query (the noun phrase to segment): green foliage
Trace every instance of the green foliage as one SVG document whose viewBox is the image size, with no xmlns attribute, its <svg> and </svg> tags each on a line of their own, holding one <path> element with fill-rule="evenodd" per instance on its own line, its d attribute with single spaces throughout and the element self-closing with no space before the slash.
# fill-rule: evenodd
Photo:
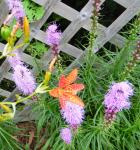
<svg viewBox="0 0 140 150">
<path fill-rule="evenodd" d="M 38 99 L 34 105 L 32 105 L 32 108 L 35 119 L 37 130 L 35 149 L 39 149 L 41 144 L 43 143 L 41 150 L 105 150 L 138 150 L 140 146 L 140 103 L 139 99 L 140 95 L 140 65 L 138 64 L 134 71 L 127 79 L 134 85 L 135 89 L 135 95 L 131 98 L 132 104 L 131 109 L 119 112 L 115 121 L 110 128 L 107 128 L 104 123 L 104 108 L 103 103 L 104 97 L 112 81 L 118 81 L 122 78 L 121 74 L 125 69 L 126 63 L 131 59 L 133 48 L 134 50 L 136 42 L 139 38 L 138 35 L 140 31 L 140 23 L 138 19 L 132 24 L 132 28 L 129 32 L 125 46 L 119 51 L 115 51 L 111 52 L 104 48 L 103 50 L 104 56 L 93 54 L 92 56 L 91 50 L 85 57 L 83 64 L 81 66 L 79 74 L 79 81 L 85 84 L 85 89 L 80 95 L 86 105 L 85 108 L 85 121 L 78 130 L 76 135 L 73 138 L 71 145 L 67 145 L 60 139 L 59 134 L 62 127 L 66 126 L 61 116 L 60 111 L 58 100 L 55 100 L 47 94 L 37 95 Z M 6 149 L 10 150 L 13 149 L 21 149 L 17 143 L 13 136 L 16 129 L 12 123 L 0 123 L 0 149 L 4 150 Z M 23 3 L 27 12 L 27 15 L 30 21 L 36 20 L 41 18 L 44 12 L 43 8 L 33 4 L 28 0 L 24 0 Z M 33 40 L 29 46 L 27 47 L 26 52 L 30 54 L 34 57 L 40 58 L 44 52 L 48 50 L 47 46 L 39 41 Z M 69 58 L 64 55 L 64 59 L 60 60 L 56 66 L 58 70 L 53 73 L 52 79 L 50 83 L 53 88 L 56 84 L 60 75 L 63 70 L 61 67 L 60 63 L 65 63 L 64 67 L 69 62 Z M 29 149 L 29 145 L 25 145 L 24 149 Z M 41 76 L 38 80 L 42 80 Z M 40 133 L 43 131 L 43 134 Z"/>
<path fill-rule="evenodd" d="M 131 98 L 132 104 L 131 109 L 123 111 L 117 114 L 117 118 L 110 128 L 105 127 L 104 122 L 104 108 L 103 104 L 104 96 L 109 87 L 112 82 L 121 79 L 121 72 L 124 70 L 127 63 L 131 58 L 131 54 L 138 39 L 137 33 L 139 32 L 138 27 L 137 21 L 132 25 L 126 46 L 122 50 L 118 51 L 111 52 L 104 48 L 104 57 L 97 55 L 87 55 L 83 64 L 80 69 L 79 80 L 84 83 L 86 87 L 84 91 L 79 95 L 84 101 L 86 105 L 85 111 L 86 111 L 84 124 L 78 129 L 77 133 L 73 139 L 71 145 L 67 145 L 63 143 L 59 136 L 60 129 L 64 126 L 60 113 L 57 100 L 53 100 L 49 95 L 45 95 L 39 99 L 38 103 L 34 107 L 34 112 L 38 112 L 38 116 L 36 117 L 36 121 L 38 129 L 38 134 L 42 128 L 46 127 L 46 131 L 44 136 L 42 138 L 46 141 L 42 149 L 44 150 L 48 149 L 55 150 L 128 150 L 135 150 L 139 149 L 140 145 L 139 141 L 140 139 L 140 117 L 140 104 L 139 100 L 140 94 L 140 80 L 139 82 L 140 74 L 140 65 L 138 64 L 134 71 L 127 79 L 135 86 L 135 95 Z M 58 78 L 59 74 L 55 74 L 51 83 L 54 86 Z"/>
<path fill-rule="evenodd" d="M 16 128 L 14 123 L 10 122 L 3 122 L 5 123 L 0 123 L 0 149 L 3 150 L 22 150 L 22 147 L 19 145 L 14 136 L 16 136 L 16 132 L 18 131 L 18 128 Z"/>
<path fill-rule="evenodd" d="M 123 68 L 125 64 L 126 66 L 126 64 L 130 59 L 132 52 L 134 49 L 137 43 L 137 41 L 139 38 L 138 34 L 140 33 L 140 22 L 138 16 L 132 25 L 131 23 L 131 27 L 129 31 L 128 32 L 129 37 L 128 35 L 127 39 L 129 41 L 126 41 L 126 44 L 119 54 L 117 56 L 115 60 L 115 62 L 113 68 L 113 72 L 114 74 L 112 75 L 117 76 L 121 73 L 122 73 L 122 66 Z"/>
<path fill-rule="evenodd" d="M 27 46 L 26 52 L 30 54 L 34 57 L 40 58 L 44 53 L 45 52 L 47 52 L 49 47 L 48 47 L 43 43 L 39 41 L 35 40 L 33 40 L 28 47 Z"/>
<path fill-rule="evenodd" d="M 45 95 L 40 97 L 38 102 L 37 102 L 34 107 L 33 112 L 37 112 L 36 123 L 37 123 L 37 143 L 35 147 L 37 149 L 39 145 L 40 145 L 42 141 L 45 141 L 44 145 L 42 149 L 46 150 L 47 149 L 54 143 L 56 139 L 54 138 L 58 138 L 59 131 L 61 126 L 62 126 L 62 123 L 60 115 L 58 105 L 58 103 L 59 102 L 55 101 L 47 95 Z M 42 137 L 39 136 L 42 129 L 45 129 Z M 39 121 L 37 118 L 40 118 Z"/>
<path fill-rule="evenodd" d="M 31 22 L 41 19 L 45 11 L 46 10 L 42 7 L 38 5 L 31 0 L 21 0 L 23 1 L 23 5 L 27 16 L 30 22 Z"/>
</svg>

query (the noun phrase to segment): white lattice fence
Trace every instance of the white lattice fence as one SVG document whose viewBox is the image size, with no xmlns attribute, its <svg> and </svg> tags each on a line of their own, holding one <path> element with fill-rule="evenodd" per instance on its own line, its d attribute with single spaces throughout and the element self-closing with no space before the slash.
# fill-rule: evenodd
<svg viewBox="0 0 140 150">
<path fill-rule="evenodd" d="M 74 57 L 76 59 L 68 66 L 67 70 L 73 67 L 82 62 L 83 57 L 85 53 L 86 52 L 70 44 L 69 43 L 69 42 L 78 31 L 82 28 L 83 28 L 88 31 L 90 31 L 91 20 L 90 19 L 91 13 L 93 8 L 92 7 L 91 1 L 87 1 L 89 2 L 82 8 L 80 12 L 62 2 L 63 1 L 57 0 L 32 0 L 36 3 L 45 7 L 45 11 L 44 16 L 40 20 L 36 22 L 31 24 L 31 40 L 35 39 L 44 43 L 47 44 L 45 40 L 45 36 L 46 36 L 45 32 L 41 29 L 42 27 L 51 15 L 53 13 L 54 13 L 70 21 L 70 23 L 64 31 L 62 35 L 61 45 L 60 46 L 60 50 L 70 56 Z M 121 48 L 124 46 L 126 39 L 122 36 L 117 33 L 133 18 L 140 12 L 140 0 L 114 0 L 115 3 L 117 3 L 125 8 L 125 10 L 110 26 L 106 27 L 100 24 L 98 30 L 98 35 L 99 35 L 96 40 L 97 46 L 96 50 L 92 50 L 95 52 L 102 47 L 108 42 L 109 42 L 118 47 Z M 11 74 L 9 71 L 10 67 L 7 61 L 8 60 L 4 60 L 2 64 L 1 62 L 0 69 L 0 82 L 2 82 L 7 79 L 11 81 L 12 81 Z M 32 57 L 24 52 L 28 45 L 25 46 L 19 50 L 22 56 L 23 60 L 33 67 L 33 71 L 35 75 L 37 73 L 36 69 L 37 67 Z M 48 50 L 43 56 L 39 61 L 38 59 L 38 65 L 41 65 L 44 70 L 47 69 L 48 63 L 50 62 L 51 58 L 51 50 Z M 2 96 L 6 97 L 5 101 L 6 100 L 10 98 L 13 98 L 14 96 L 18 91 L 16 88 L 9 91 L 0 86 L 0 96 Z M 3 21 L 8 13 L 8 11 L 7 7 L 4 2 L 5 1 L 1 1 L 0 4 L 0 25 L 1 27 Z M 24 111 L 24 120 L 30 120 L 30 116 L 28 112 Z M 0 44 L 0 50 L 3 50 L 5 44 L 1 43 Z M 104 5 L 105 0 L 102 0 L 101 6 L 102 5 Z M 22 120 L 22 116 L 20 116 L 20 121 Z M 23 39 L 19 39 L 18 44 L 21 40 Z M 21 111 L 20 115 L 23 114 Z"/>
</svg>

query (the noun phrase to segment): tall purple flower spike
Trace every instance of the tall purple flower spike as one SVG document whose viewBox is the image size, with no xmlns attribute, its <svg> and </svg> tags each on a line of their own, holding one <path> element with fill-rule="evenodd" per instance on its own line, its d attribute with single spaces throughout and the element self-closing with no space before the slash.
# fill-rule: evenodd
<svg viewBox="0 0 140 150">
<path fill-rule="evenodd" d="M 25 66 L 21 65 L 16 65 L 14 68 L 13 78 L 18 88 L 18 89 L 22 91 L 24 95 L 27 95 L 33 93 L 36 87 L 35 79 L 33 77 L 31 73 Z"/>
<path fill-rule="evenodd" d="M 82 107 L 78 105 L 67 101 L 66 104 L 65 108 L 61 110 L 61 113 L 64 120 L 65 118 L 65 120 L 72 128 L 76 128 L 83 122 L 84 116 L 84 111 L 83 107 Z"/>
<path fill-rule="evenodd" d="M 124 82 L 114 83 L 113 83 L 105 96 L 104 102 L 105 108 L 106 106 L 105 114 L 105 118 L 108 123 L 110 123 L 114 120 L 115 120 L 117 112 L 122 111 L 124 109 L 129 109 L 131 105 L 131 101 L 130 103 L 129 99 L 133 94 L 133 88 L 132 84 L 131 84 L 127 81 L 122 81 Z"/>
<path fill-rule="evenodd" d="M 51 24 L 53 25 L 50 25 L 46 31 L 47 36 L 46 37 L 46 41 L 49 46 L 51 46 L 52 50 L 52 53 L 55 55 L 59 54 L 58 53 L 58 47 L 60 43 L 61 37 L 61 32 L 57 30 L 58 28 L 59 27 L 55 24 Z"/>
</svg>

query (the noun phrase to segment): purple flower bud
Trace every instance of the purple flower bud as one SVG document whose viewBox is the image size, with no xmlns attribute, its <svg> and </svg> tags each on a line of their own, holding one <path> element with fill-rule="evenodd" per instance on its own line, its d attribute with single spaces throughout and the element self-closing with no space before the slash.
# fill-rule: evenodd
<svg viewBox="0 0 140 150">
<path fill-rule="evenodd" d="M 58 46 L 60 42 L 61 36 L 61 32 L 57 30 L 58 28 L 59 27 L 55 24 L 51 24 L 53 25 L 50 25 L 46 31 L 47 34 L 46 41 L 49 46 Z"/>
<path fill-rule="evenodd" d="M 60 136 L 64 141 L 66 144 L 70 144 L 72 139 L 72 134 L 70 129 L 68 128 L 63 128 L 62 130 L 61 128 Z"/>
<path fill-rule="evenodd" d="M 106 124 L 110 124 L 116 119 L 116 115 L 118 111 L 116 108 L 106 108 L 105 111 L 105 120 Z"/>
</svg>

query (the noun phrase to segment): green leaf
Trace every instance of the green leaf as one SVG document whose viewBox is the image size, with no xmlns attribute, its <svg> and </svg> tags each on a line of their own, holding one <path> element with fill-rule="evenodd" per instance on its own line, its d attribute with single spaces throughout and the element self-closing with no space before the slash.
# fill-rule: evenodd
<svg viewBox="0 0 140 150">
<path fill-rule="evenodd" d="M 27 17 L 29 21 L 29 22 L 33 22 L 33 21 L 41 19 L 45 11 L 45 9 L 41 6 L 37 5 L 37 4 L 30 0 L 23 0 L 23 3 L 24 9 L 26 13 Z"/>
</svg>

